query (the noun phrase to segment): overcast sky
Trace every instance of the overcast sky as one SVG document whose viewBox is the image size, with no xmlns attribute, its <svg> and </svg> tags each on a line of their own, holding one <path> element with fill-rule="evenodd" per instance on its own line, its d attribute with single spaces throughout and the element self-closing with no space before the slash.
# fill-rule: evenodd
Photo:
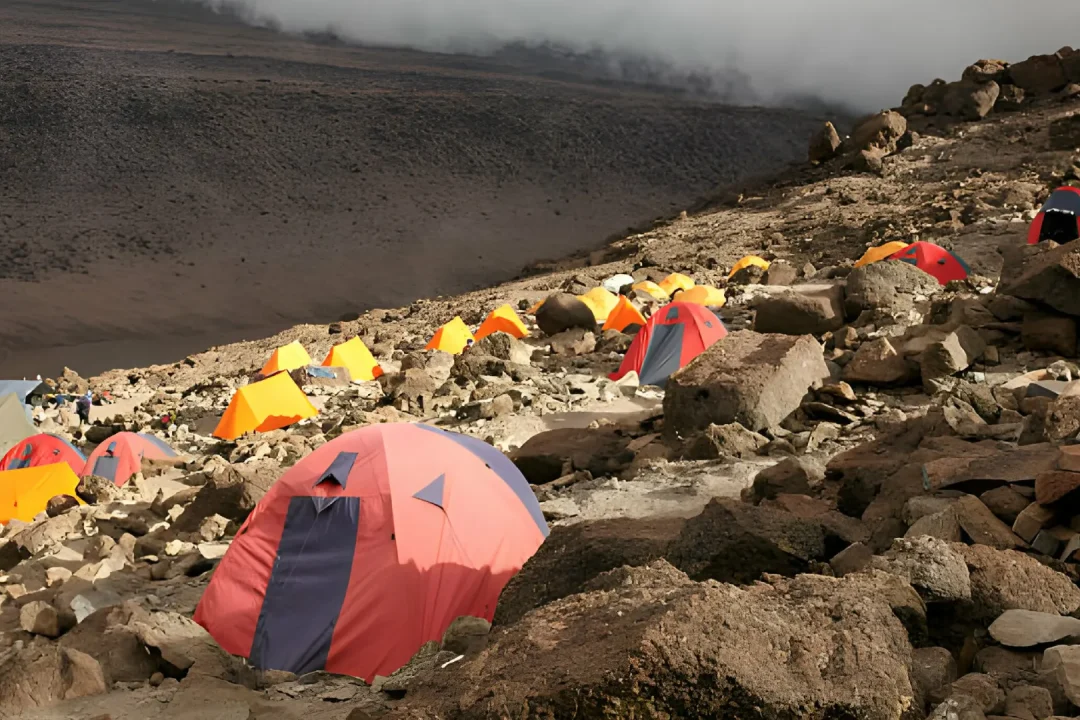
<svg viewBox="0 0 1080 720">
<path fill-rule="evenodd" d="M 736 67 L 749 75 L 756 91 L 766 97 L 797 91 L 871 110 L 897 105 L 910 84 L 939 78 L 958 79 L 963 67 L 980 58 L 993 57 L 1016 61 L 1033 54 L 1052 52 L 1067 44 L 1080 45 L 1080 0 L 565 0 L 202 0 L 210 4 L 245 5 L 295 31 L 332 30 L 345 38 L 367 44 L 402 46 L 424 50 L 483 53 L 510 42 L 551 42 L 582 50 L 630 51 L 666 61 L 688 70 Z"/>
</svg>

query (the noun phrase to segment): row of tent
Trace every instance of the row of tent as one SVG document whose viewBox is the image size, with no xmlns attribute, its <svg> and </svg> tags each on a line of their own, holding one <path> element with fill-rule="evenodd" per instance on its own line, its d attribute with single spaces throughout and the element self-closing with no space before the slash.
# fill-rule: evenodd
<svg viewBox="0 0 1080 720">
<path fill-rule="evenodd" d="M 143 433 L 121 432 L 105 440 L 87 457 L 76 447 L 61 437 L 42 433 L 26 437 L 9 449 L 0 459 L 0 524 L 14 519 L 29 521 L 45 509 L 49 499 L 57 495 L 68 495 L 77 498 L 75 490 L 80 478 L 92 475 L 103 477 L 122 487 L 140 470 L 144 459 L 168 460 L 179 456 L 167 443 L 152 435 Z"/>
</svg>

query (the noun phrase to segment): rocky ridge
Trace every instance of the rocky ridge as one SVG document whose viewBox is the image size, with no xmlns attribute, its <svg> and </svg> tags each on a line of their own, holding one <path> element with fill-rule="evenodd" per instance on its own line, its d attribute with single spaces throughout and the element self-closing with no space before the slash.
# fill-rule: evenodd
<svg viewBox="0 0 1080 720">
<path fill-rule="evenodd" d="M 1080 99 L 1057 86 L 1057 68 L 1071 68 L 1071 53 L 1003 68 L 992 82 L 1026 89 L 1022 98 L 989 114 L 944 113 L 928 100 L 867 119 L 814 165 L 765 185 L 732 190 L 710 205 L 593 254 L 548 267 L 521 281 L 467 296 L 418 302 L 194 355 L 175 365 L 112 372 L 87 381 L 70 372 L 55 382 L 65 392 L 93 388 L 98 400 L 91 427 L 62 410 L 36 410 L 38 428 L 90 445 L 124 429 L 156 432 L 186 454 L 177 466 L 150 463 L 123 489 L 91 477 L 78 490 L 88 506 L 61 506 L 30 524 L 12 522 L 0 532 L 0 712 L 19 718 L 136 717 L 307 718 L 685 717 L 1036 718 L 1080 715 L 1080 587 L 1080 367 L 1076 365 L 1080 248 L 1024 245 L 1025 225 L 1054 186 L 1079 179 L 1077 148 L 1059 149 L 1049 129 L 1078 116 Z M 331 438 L 367 423 L 423 420 L 485 439 L 506 451 L 532 484 L 553 529 L 550 538 L 505 589 L 492 627 L 463 619 L 393 675 L 368 685 L 350 678 L 257 671 L 225 653 L 189 618 L 215 565 L 248 512 L 284 469 Z M 472 326 L 502 301 L 524 310 L 553 292 L 581 293 L 616 272 L 657 281 L 674 270 L 726 289 L 722 315 L 732 334 L 673 376 L 666 390 L 607 380 L 632 338 L 583 327 L 570 315 L 557 335 L 490 336 L 456 357 L 421 349 L 434 328 L 457 314 Z M 371 384 L 293 374 L 320 409 L 319 417 L 282 430 L 221 443 L 208 434 L 237 386 L 250 381 L 273 347 L 299 339 L 314 357 L 355 333 L 373 350 L 387 374 Z M 931 238 L 957 253 L 973 270 L 968 279 L 942 286 L 904 263 L 851 266 L 867 244 Z M 774 262 L 767 274 L 726 276 L 733 261 L 750 250 Z M 990 67 L 985 61 L 965 71 L 966 83 Z"/>
</svg>

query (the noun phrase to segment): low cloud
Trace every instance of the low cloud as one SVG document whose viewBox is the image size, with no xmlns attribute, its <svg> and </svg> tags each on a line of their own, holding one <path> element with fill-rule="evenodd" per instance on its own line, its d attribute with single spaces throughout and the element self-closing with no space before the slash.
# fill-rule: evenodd
<svg viewBox="0 0 1080 720">
<path fill-rule="evenodd" d="M 796 94 L 867 111 L 897 104 L 909 85 L 938 78 L 957 79 L 964 66 L 980 58 L 993 57 L 1015 61 L 1080 40 L 1080 3 L 1075 0 L 907 0 L 759 0 L 755 2 L 716 0 L 203 0 L 209 4 L 237 10 L 250 22 L 271 24 L 291 32 L 329 32 L 356 43 L 488 56 L 509 45 L 554 46 L 578 52 L 643 59 L 667 70 L 724 78 L 740 73 L 748 79 L 754 100 L 777 103 Z"/>
</svg>

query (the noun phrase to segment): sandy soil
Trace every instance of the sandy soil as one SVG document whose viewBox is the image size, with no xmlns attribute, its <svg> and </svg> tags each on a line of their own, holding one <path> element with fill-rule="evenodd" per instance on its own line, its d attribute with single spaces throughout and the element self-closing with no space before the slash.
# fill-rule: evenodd
<svg viewBox="0 0 1080 720">
<path fill-rule="evenodd" d="M 53 374 L 67 364 L 84 373 L 175 360 L 209 345 L 266 335 L 299 322 L 327 322 L 347 313 L 407 303 L 418 297 L 461 292 L 511 278 L 527 263 L 593 247 L 633 224 L 679 210 L 720 183 L 773 169 L 800 156 L 813 121 L 805 113 L 702 104 L 646 89 L 550 79 L 491 61 L 319 43 L 246 26 L 190 3 L 135 0 L 6 2 L 0 9 L 0 250 L 8 260 L 0 271 L 0 375 Z"/>
</svg>

